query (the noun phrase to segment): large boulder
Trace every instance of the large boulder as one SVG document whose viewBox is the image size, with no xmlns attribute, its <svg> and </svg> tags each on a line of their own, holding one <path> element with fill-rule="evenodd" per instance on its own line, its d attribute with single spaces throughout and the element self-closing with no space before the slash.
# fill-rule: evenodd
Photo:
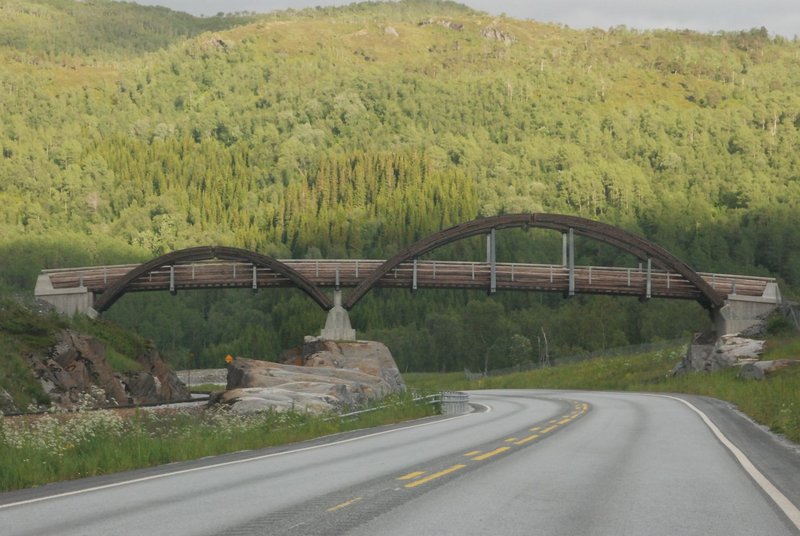
<svg viewBox="0 0 800 536">
<path fill-rule="evenodd" d="M 384 344 L 374 341 L 333 341 L 316 338 L 308 338 L 303 346 L 304 367 L 330 367 L 357 370 L 366 374 L 379 377 L 388 383 L 393 393 L 405 390 L 405 383 L 389 349 Z"/>
<path fill-rule="evenodd" d="M 689 346 L 685 355 L 681 362 L 672 370 L 671 375 L 677 375 L 692 372 L 712 372 L 731 367 L 741 367 L 755 363 L 759 361 L 764 351 L 765 341 L 746 338 L 735 335 L 727 335 L 715 340 L 706 334 L 701 334 L 696 336 Z"/>
<path fill-rule="evenodd" d="M 406 387 L 388 348 L 381 343 L 369 341 L 339 342 L 309 338 L 299 351 L 285 352 L 283 356 L 288 362 L 304 364 L 282 364 L 238 357 L 229 364 L 227 390 L 216 401 L 229 404 L 235 411 L 245 413 L 267 409 L 284 410 L 291 409 L 316 412 L 339 410 L 361 405 L 368 401 L 381 399 L 388 394 L 402 392 Z"/>
<path fill-rule="evenodd" d="M 782 359 L 777 360 L 761 361 L 744 364 L 739 372 L 739 377 L 746 379 L 762 380 L 769 375 L 789 367 L 800 365 L 800 361 L 796 360 Z"/>
</svg>

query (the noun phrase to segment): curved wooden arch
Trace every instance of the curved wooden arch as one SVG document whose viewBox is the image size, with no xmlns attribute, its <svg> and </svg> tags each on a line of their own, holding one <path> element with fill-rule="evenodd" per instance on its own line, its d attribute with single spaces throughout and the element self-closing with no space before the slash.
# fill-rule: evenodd
<svg viewBox="0 0 800 536">
<path fill-rule="evenodd" d="M 302 290 L 324 309 L 329 310 L 333 308 L 333 304 L 328 296 L 324 293 L 312 282 L 304 276 L 280 261 L 268 256 L 242 249 L 222 246 L 202 246 L 177 251 L 158 257 L 131 270 L 120 279 L 106 289 L 95 301 L 93 308 L 99 313 L 108 309 L 125 293 L 129 284 L 153 270 L 178 263 L 216 259 L 250 262 L 254 265 L 265 267 L 288 278 L 294 285 Z"/>
<path fill-rule="evenodd" d="M 685 263 L 657 244 L 619 228 L 604 223 L 569 215 L 535 213 L 506 215 L 483 218 L 460 224 L 429 236 L 413 244 L 386 261 L 348 294 L 343 304 L 346 309 L 350 309 L 384 276 L 400 264 L 413 259 L 452 242 L 489 232 L 493 229 L 520 228 L 545 228 L 567 233 L 571 228 L 575 234 L 585 236 L 617 247 L 632 254 L 642 260 L 652 259 L 661 268 L 679 273 L 695 286 L 701 293 L 700 303 L 707 308 L 718 308 L 724 305 L 723 297 Z"/>
</svg>

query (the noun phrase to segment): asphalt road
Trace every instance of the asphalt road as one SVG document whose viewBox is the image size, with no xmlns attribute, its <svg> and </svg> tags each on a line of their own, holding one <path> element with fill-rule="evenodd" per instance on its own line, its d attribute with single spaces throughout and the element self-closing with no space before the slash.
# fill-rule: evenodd
<svg viewBox="0 0 800 536">
<path fill-rule="evenodd" d="M 348 434 L 281 448 L 226 456 L 0 494 L 0 535 L 143 535 L 382 534 L 437 535 L 441 534 L 686 535 L 800 535 L 800 454 L 735 413 L 721 402 L 687 396 L 693 407 L 675 398 L 641 394 L 551 391 L 483 391 L 470 394 L 477 412 L 454 418 L 438 418 L 382 429 Z"/>
</svg>

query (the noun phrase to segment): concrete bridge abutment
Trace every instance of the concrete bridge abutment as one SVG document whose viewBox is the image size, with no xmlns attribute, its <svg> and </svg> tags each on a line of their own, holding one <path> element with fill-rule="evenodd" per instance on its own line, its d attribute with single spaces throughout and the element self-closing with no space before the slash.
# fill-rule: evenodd
<svg viewBox="0 0 800 536">
<path fill-rule="evenodd" d="M 84 314 L 94 318 L 97 316 L 97 312 L 93 309 L 94 299 L 94 295 L 89 289 L 82 285 L 74 288 L 54 289 L 49 274 L 42 274 L 38 276 L 35 292 L 36 297 L 52 305 L 57 312 L 66 315 L 71 316 L 77 313 Z"/>
<path fill-rule="evenodd" d="M 782 299 L 778 285 L 774 282 L 769 282 L 762 296 L 745 296 L 730 294 L 725 300 L 723 307 L 713 310 L 712 315 L 715 330 L 718 337 L 726 335 L 739 333 L 760 323 L 782 303 Z"/>
</svg>

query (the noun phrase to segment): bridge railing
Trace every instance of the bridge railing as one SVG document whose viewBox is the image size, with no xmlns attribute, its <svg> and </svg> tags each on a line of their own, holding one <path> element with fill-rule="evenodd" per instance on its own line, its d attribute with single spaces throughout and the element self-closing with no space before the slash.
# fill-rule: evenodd
<svg viewBox="0 0 800 536">
<path fill-rule="evenodd" d="M 186 288 L 211 286 L 260 287 L 288 286 L 292 283 L 284 276 L 264 267 L 255 267 L 248 262 L 203 261 L 167 266 L 151 271 L 131 284 L 129 290 L 149 290 L 165 287 L 174 278 L 178 285 Z M 402 263 L 382 277 L 378 285 L 390 287 L 447 287 L 482 288 L 488 284 L 491 268 L 487 262 L 420 260 Z M 343 259 L 323 260 L 319 259 L 281 260 L 319 286 L 355 286 L 382 264 L 383 260 Z M 576 266 L 574 274 L 577 291 L 642 294 L 647 286 L 647 271 L 642 267 L 620 267 Z M 568 284 L 569 268 L 561 265 L 525 263 L 497 263 L 495 272 L 498 288 L 541 290 L 556 290 Z M 48 276 L 54 289 L 85 288 L 97 294 L 138 265 L 97 266 L 45 271 L 41 274 Z M 727 274 L 699 273 L 716 290 L 726 295 L 762 296 L 768 284 L 775 283 L 775 278 Z M 692 298 L 698 293 L 689 281 L 674 272 L 652 269 L 649 277 L 653 293 L 658 295 Z"/>
</svg>

